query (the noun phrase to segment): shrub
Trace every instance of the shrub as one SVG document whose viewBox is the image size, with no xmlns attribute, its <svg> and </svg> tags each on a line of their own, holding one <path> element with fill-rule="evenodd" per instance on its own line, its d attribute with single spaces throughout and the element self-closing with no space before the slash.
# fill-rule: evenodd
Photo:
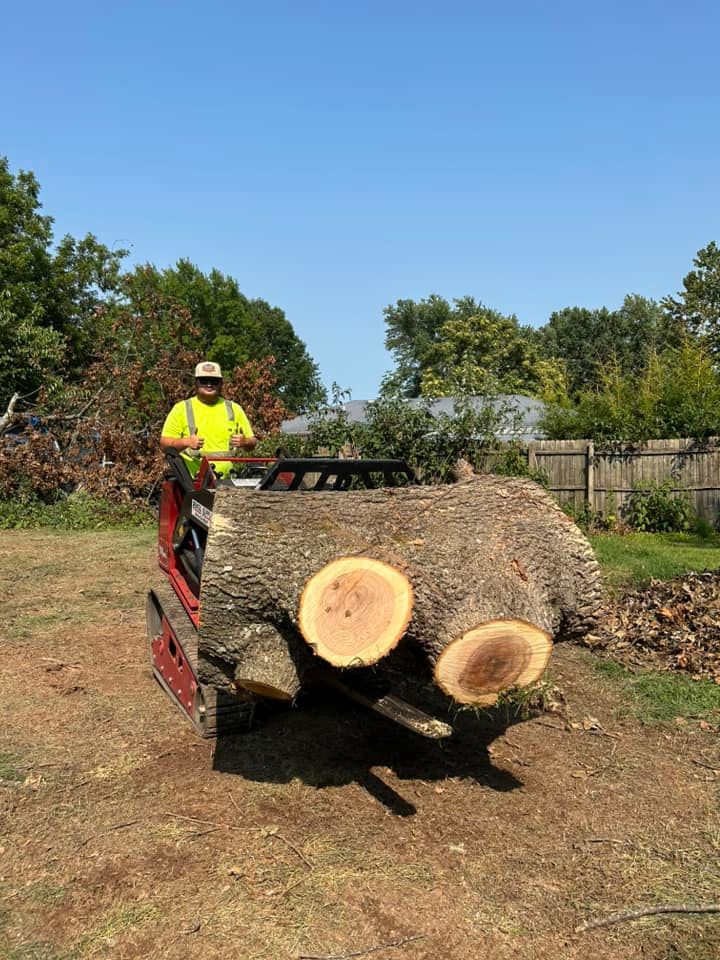
<svg viewBox="0 0 720 960">
<path fill-rule="evenodd" d="M 686 491 L 673 491 L 669 480 L 661 484 L 653 483 L 635 487 L 629 497 L 624 509 L 625 518 L 631 527 L 642 532 L 676 532 L 688 530 L 692 524 L 694 517 L 690 504 L 689 497 Z"/>
<path fill-rule="evenodd" d="M 414 470 L 422 483 L 443 483 L 453 480 L 458 460 L 465 459 L 477 468 L 486 469 L 486 459 L 490 462 L 490 471 L 508 476 L 525 476 L 547 486 L 547 476 L 541 471 L 528 469 L 526 452 L 518 443 L 503 447 L 495 437 L 501 426 L 507 429 L 508 420 L 512 421 L 512 406 L 489 401 L 477 406 L 467 398 L 454 398 L 454 414 L 431 415 L 432 399 L 426 398 L 418 405 L 410 405 L 401 398 L 382 398 L 367 405 L 365 423 L 350 422 L 343 404 L 350 394 L 333 384 L 333 403 L 317 409 L 309 418 L 308 436 L 302 440 L 295 436 L 279 434 L 266 441 L 262 448 L 265 453 L 271 453 L 280 446 L 299 456 L 327 455 L 336 456 L 342 452 L 373 459 L 388 458 L 404 459 Z"/>
</svg>

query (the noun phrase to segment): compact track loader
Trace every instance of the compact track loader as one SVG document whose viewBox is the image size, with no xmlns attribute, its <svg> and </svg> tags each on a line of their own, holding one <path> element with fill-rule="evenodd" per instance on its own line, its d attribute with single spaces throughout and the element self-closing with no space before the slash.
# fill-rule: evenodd
<svg viewBox="0 0 720 960">
<path fill-rule="evenodd" d="M 192 478 L 182 457 L 174 449 L 166 452 L 168 471 L 161 488 L 157 556 L 161 575 L 147 596 L 147 622 L 150 662 L 157 682 L 203 738 L 211 738 L 249 728 L 259 697 L 241 688 L 231 692 L 200 681 L 198 674 L 198 649 L 203 614 L 201 596 L 204 556 L 213 514 L 213 504 L 218 488 L 233 488 L 239 497 L 271 491 L 306 497 L 318 491 L 334 491 L 340 496 L 347 489 L 413 483 L 414 475 L 403 460 L 243 458 L 224 453 L 203 455 L 197 475 Z M 369 693 L 347 685 L 339 671 L 313 670 L 313 686 L 327 686 L 422 735 L 437 738 L 449 735 L 452 728 L 392 695 Z M 220 479 L 210 461 L 231 463 L 230 476 Z M 232 612 L 241 622 L 243 610 Z"/>
</svg>

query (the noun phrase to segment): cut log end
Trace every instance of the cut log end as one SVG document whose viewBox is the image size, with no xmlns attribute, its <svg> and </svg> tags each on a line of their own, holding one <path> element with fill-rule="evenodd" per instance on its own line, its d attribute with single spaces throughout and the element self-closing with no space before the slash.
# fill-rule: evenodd
<svg viewBox="0 0 720 960">
<path fill-rule="evenodd" d="M 413 591 L 407 577 L 399 570 L 383 562 L 365 557 L 345 557 L 336 560 L 324 567 L 307 582 L 300 601 L 298 623 L 303 637 L 317 655 L 336 666 L 363 666 L 375 663 L 395 647 L 408 625 L 413 610 Z"/>
<path fill-rule="evenodd" d="M 472 629 L 448 644 L 438 658 L 434 672 L 436 682 L 444 692 L 460 703 L 488 706 L 495 702 L 499 693 L 510 688 L 527 686 L 540 678 L 547 666 L 552 648 L 551 637 L 547 632 L 532 624 L 517 619 L 505 619 L 486 622 Z"/>
<path fill-rule="evenodd" d="M 281 689 L 273 685 L 249 678 L 245 678 L 238 676 L 235 681 L 237 687 L 242 691 L 246 691 L 255 695 L 275 700 L 289 702 L 293 700 L 299 691 L 299 685 L 297 690 L 293 691 L 286 689 Z"/>
</svg>

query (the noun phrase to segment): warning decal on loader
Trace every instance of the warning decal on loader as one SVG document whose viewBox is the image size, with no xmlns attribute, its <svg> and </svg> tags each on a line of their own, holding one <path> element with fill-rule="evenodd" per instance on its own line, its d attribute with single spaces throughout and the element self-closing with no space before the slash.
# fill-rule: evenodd
<svg viewBox="0 0 720 960">
<path fill-rule="evenodd" d="M 193 516 L 202 523 L 208 526 L 212 517 L 212 511 L 196 500 L 193 500 L 191 506 L 191 511 Z"/>
</svg>

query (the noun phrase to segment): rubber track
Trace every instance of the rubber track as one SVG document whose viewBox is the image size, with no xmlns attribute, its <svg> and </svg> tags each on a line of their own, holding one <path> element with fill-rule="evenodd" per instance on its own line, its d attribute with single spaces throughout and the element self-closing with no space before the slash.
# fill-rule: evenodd
<svg viewBox="0 0 720 960">
<path fill-rule="evenodd" d="M 237 697 L 204 684 L 199 685 L 202 696 L 201 709 L 196 710 L 194 718 L 190 717 L 154 666 L 150 649 L 150 658 L 155 678 L 180 711 L 192 723 L 198 735 L 210 739 L 238 732 L 245 732 L 250 728 L 256 700 L 241 700 Z M 161 582 L 153 586 L 151 592 L 170 625 L 176 641 L 182 649 L 197 676 L 198 654 L 198 633 L 172 588 L 167 584 Z M 151 639 L 148 632 L 148 647 Z"/>
</svg>

